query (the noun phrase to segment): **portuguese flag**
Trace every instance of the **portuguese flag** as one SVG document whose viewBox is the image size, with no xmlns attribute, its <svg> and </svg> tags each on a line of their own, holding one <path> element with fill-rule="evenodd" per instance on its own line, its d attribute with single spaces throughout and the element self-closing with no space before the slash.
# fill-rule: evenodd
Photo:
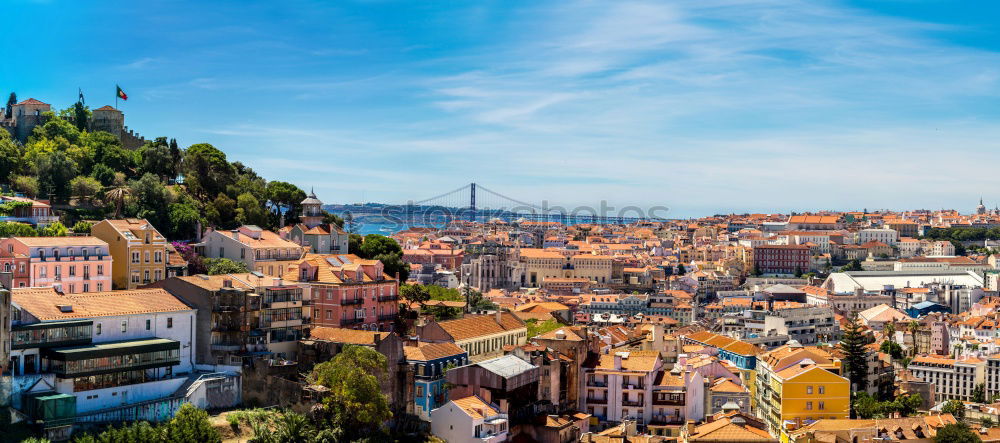
<svg viewBox="0 0 1000 443">
<path fill-rule="evenodd" d="M 116 93 L 117 97 L 127 101 L 128 97 L 126 93 L 119 87 L 121 86 L 116 85 Z"/>
</svg>

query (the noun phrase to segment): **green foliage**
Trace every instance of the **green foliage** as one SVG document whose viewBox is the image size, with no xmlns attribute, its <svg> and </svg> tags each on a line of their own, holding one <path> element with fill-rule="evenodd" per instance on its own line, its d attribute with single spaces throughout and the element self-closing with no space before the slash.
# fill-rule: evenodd
<svg viewBox="0 0 1000 443">
<path fill-rule="evenodd" d="M 92 227 L 92 223 L 83 221 L 78 221 L 80 222 L 75 223 L 71 229 L 74 233 L 79 234 L 90 234 Z"/>
<path fill-rule="evenodd" d="M 344 219 L 339 216 L 335 214 L 330 213 L 324 210 L 322 211 L 323 215 L 323 223 L 336 225 L 342 229 L 344 228 L 344 223 L 345 223 Z"/>
<path fill-rule="evenodd" d="M 169 228 L 167 235 L 175 239 L 189 239 L 196 237 L 197 225 L 201 217 L 196 207 L 190 204 L 184 203 L 175 203 L 170 205 L 168 210 Z"/>
<path fill-rule="evenodd" d="M 206 205 L 205 213 L 209 223 L 222 229 L 232 229 L 237 227 L 236 218 L 236 201 L 221 193 L 216 196 L 216 198 Z"/>
<path fill-rule="evenodd" d="M 7 182 L 10 176 L 21 167 L 21 159 L 23 155 L 23 151 L 20 145 L 16 143 L 6 130 L 0 130 L 0 181 Z"/>
<path fill-rule="evenodd" d="M 236 218 L 238 225 L 248 225 L 267 226 L 267 213 L 260 202 L 251 193 L 243 193 L 237 197 Z"/>
<path fill-rule="evenodd" d="M 886 418 L 897 412 L 903 417 L 910 416 L 916 413 L 922 404 L 923 400 L 919 394 L 903 395 L 898 397 L 893 400 L 879 402 L 873 397 L 862 391 L 856 393 L 852 402 L 852 408 L 857 418 L 863 419 Z"/>
<path fill-rule="evenodd" d="M 64 152 L 60 151 L 41 154 L 36 161 L 36 165 L 41 189 L 48 191 L 54 200 L 64 202 L 68 201 L 71 194 L 70 181 L 77 176 L 79 171 L 77 163 Z"/>
<path fill-rule="evenodd" d="M 849 321 L 840 344 L 841 351 L 846 355 L 843 360 L 844 366 L 844 371 L 848 378 L 851 382 L 853 391 L 863 391 L 867 388 L 868 384 L 867 378 L 868 374 L 867 359 L 867 353 L 865 349 L 866 341 L 860 330 L 860 326 L 855 315 Z"/>
<path fill-rule="evenodd" d="M 203 260 L 208 275 L 214 275 L 240 273 L 247 273 L 249 271 L 244 263 L 231 260 L 227 258 L 207 258 Z"/>
<path fill-rule="evenodd" d="M 145 174 L 152 174 L 164 180 L 172 178 L 177 175 L 177 168 L 166 137 L 160 137 L 146 143 L 138 149 L 136 154 L 140 171 Z"/>
<path fill-rule="evenodd" d="M 383 264 L 385 273 L 394 278 L 398 275 L 400 282 L 404 282 L 408 279 L 409 273 L 409 265 L 402 260 L 402 250 L 398 243 L 393 239 L 389 237 L 376 234 L 370 234 L 365 236 L 361 242 L 352 251 L 350 242 L 357 237 L 351 235 L 349 239 L 349 252 L 357 254 L 360 258 L 380 260 Z"/>
<path fill-rule="evenodd" d="M 153 426 L 147 422 L 135 422 L 123 425 L 119 429 L 113 426 L 96 435 L 86 434 L 80 435 L 73 439 L 74 443 L 149 442 L 182 443 L 221 443 L 221 436 L 210 423 L 207 413 L 186 402 L 177 412 L 174 418 L 167 422 Z"/>
<path fill-rule="evenodd" d="M 677 265 L 677 271 L 676 275 L 682 276 L 686 274 L 686 270 L 685 266 L 681 263 Z"/>
<path fill-rule="evenodd" d="M 93 177 L 80 175 L 70 181 L 71 194 L 82 201 L 90 201 L 104 188 L 101 182 Z"/>
<path fill-rule="evenodd" d="M 935 443 L 982 443 L 981 438 L 964 423 L 956 423 L 947 425 L 939 429 L 934 437 Z"/>
<path fill-rule="evenodd" d="M 44 237 L 63 237 L 69 235 L 69 230 L 62 223 L 57 221 L 38 229 L 38 235 Z"/>
<path fill-rule="evenodd" d="M 32 198 L 38 195 L 39 189 L 39 183 L 37 178 L 33 176 L 19 175 L 13 175 L 10 180 L 12 188 L 16 191 L 22 193 L 27 196 Z"/>
<path fill-rule="evenodd" d="M 298 219 L 298 216 L 301 211 L 301 203 L 306 197 L 305 192 L 293 184 L 280 181 L 272 181 L 267 183 L 266 188 L 266 197 L 272 204 L 277 205 L 286 210 L 286 221 L 290 223 Z"/>
<path fill-rule="evenodd" d="M 889 340 L 885 340 L 887 341 L 883 341 L 880 347 L 880 351 L 890 355 L 892 359 L 901 359 L 903 356 L 903 352 L 902 348 L 899 344 Z"/>
<path fill-rule="evenodd" d="M 557 329 L 562 326 L 560 323 L 553 319 L 547 320 L 540 322 L 536 319 L 530 319 L 525 322 L 527 327 L 527 336 L 529 339 L 549 332 Z"/>
<path fill-rule="evenodd" d="M 383 430 L 385 422 L 392 417 L 387 397 L 381 392 L 381 382 L 387 378 L 387 361 L 385 356 L 368 347 L 352 345 L 347 345 L 332 359 L 316 366 L 310 377 L 318 383 L 331 389 L 330 394 L 323 403 L 331 414 L 334 426 L 345 431 L 347 441 Z"/>
<path fill-rule="evenodd" d="M 8 201 L 6 202 L 0 203 L 0 215 L 4 216 L 8 216 L 13 215 L 18 208 L 29 208 L 33 206 L 33 203 L 28 201 Z"/>
<path fill-rule="evenodd" d="M 986 399 L 985 390 L 985 384 L 979 382 L 974 388 L 972 392 L 972 401 L 978 403 L 985 403 Z"/>
<path fill-rule="evenodd" d="M 27 237 L 31 237 L 38 236 L 38 232 L 30 225 L 24 223 L 14 222 L 0 222 L 0 237 L 12 237 L 16 236 Z"/>
<path fill-rule="evenodd" d="M 966 408 L 963 402 L 958 400 L 950 400 L 943 405 L 941 409 L 942 413 L 948 413 L 953 415 L 959 420 L 964 420 Z"/>
<path fill-rule="evenodd" d="M 174 197 L 158 177 L 150 173 L 146 173 L 137 180 L 130 181 L 128 185 L 130 198 L 125 206 L 125 216 L 146 219 L 155 226 L 162 229 L 168 227 L 168 212 L 164 210 L 174 201 Z"/>
<path fill-rule="evenodd" d="M 843 272 L 852 271 L 861 271 L 862 267 L 860 261 L 856 259 L 850 261 L 847 265 L 841 268 L 842 273 Z"/>
<path fill-rule="evenodd" d="M 408 301 L 412 303 L 419 303 L 422 308 L 424 304 L 431 299 L 430 293 L 426 286 L 417 284 L 410 285 L 406 284 L 400 284 L 400 296 Z"/>
<path fill-rule="evenodd" d="M 225 191 L 228 185 L 235 183 L 235 169 L 228 162 L 224 153 L 208 143 L 191 145 L 185 152 L 182 167 L 185 178 L 185 183 L 191 193 L 204 197 L 214 196 Z"/>
</svg>

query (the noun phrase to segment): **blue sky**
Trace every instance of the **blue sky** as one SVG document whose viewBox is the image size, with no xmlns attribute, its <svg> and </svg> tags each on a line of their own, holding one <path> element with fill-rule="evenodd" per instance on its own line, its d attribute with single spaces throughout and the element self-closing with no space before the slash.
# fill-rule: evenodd
<svg viewBox="0 0 1000 443">
<path fill-rule="evenodd" d="M 131 95 L 122 106 L 128 125 L 148 137 L 172 136 L 184 145 L 207 141 L 271 179 L 287 180 L 316 191 L 325 202 L 419 200 L 474 181 L 515 198 L 571 205 L 663 205 L 676 217 L 726 212 L 863 208 L 972 208 L 982 193 L 988 205 L 1000 204 L 1000 176 L 989 167 L 1000 160 L 1000 1 L 825 1 L 821 0 L 549 1 L 414 2 L 366 1 L 199 2 L 195 1 L 87 2 L 7 0 L 4 5 L 4 39 L 0 39 L 0 90 L 68 107 L 81 86 L 92 108 L 113 102 L 116 81 Z"/>
</svg>

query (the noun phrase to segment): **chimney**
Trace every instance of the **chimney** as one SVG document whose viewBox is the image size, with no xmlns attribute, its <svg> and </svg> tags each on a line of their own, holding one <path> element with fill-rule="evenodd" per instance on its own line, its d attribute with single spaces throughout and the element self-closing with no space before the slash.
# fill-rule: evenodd
<svg viewBox="0 0 1000 443">
<path fill-rule="evenodd" d="M 222 286 L 225 288 L 231 288 L 233 287 L 233 283 L 231 279 L 227 278 L 224 278 L 222 284 L 223 282 Z"/>
<path fill-rule="evenodd" d="M 235 240 L 238 240 L 238 234 L 239 234 L 237 230 L 233 230 L 231 233 L 231 238 Z"/>
<path fill-rule="evenodd" d="M 621 370 L 622 368 L 622 357 L 620 354 L 616 353 L 614 356 L 614 369 L 617 370 Z"/>
<path fill-rule="evenodd" d="M 498 308 L 495 313 L 495 319 L 497 323 L 497 324 L 501 324 L 501 320 L 502 312 L 499 307 Z"/>
</svg>

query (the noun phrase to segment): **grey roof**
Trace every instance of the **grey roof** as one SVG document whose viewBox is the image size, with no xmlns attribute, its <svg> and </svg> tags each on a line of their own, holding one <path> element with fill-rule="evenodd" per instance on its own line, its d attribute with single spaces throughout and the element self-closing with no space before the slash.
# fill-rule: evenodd
<svg viewBox="0 0 1000 443">
<path fill-rule="evenodd" d="M 526 372 L 537 367 L 513 355 L 506 355 L 501 357 L 483 361 L 478 363 L 479 366 L 505 378 L 509 378 Z"/>
<path fill-rule="evenodd" d="M 303 205 L 322 205 L 322 203 L 316 196 L 313 190 L 311 190 L 311 191 L 307 198 L 300 203 Z"/>
<path fill-rule="evenodd" d="M 804 291 L 795 288 L 788 285 L 782 284 L 775 284 L 763 290 L 763 292 L 771 293 L 786 294 L 790 293 L 797 294 L 804 294 Z"/>
</svg>

